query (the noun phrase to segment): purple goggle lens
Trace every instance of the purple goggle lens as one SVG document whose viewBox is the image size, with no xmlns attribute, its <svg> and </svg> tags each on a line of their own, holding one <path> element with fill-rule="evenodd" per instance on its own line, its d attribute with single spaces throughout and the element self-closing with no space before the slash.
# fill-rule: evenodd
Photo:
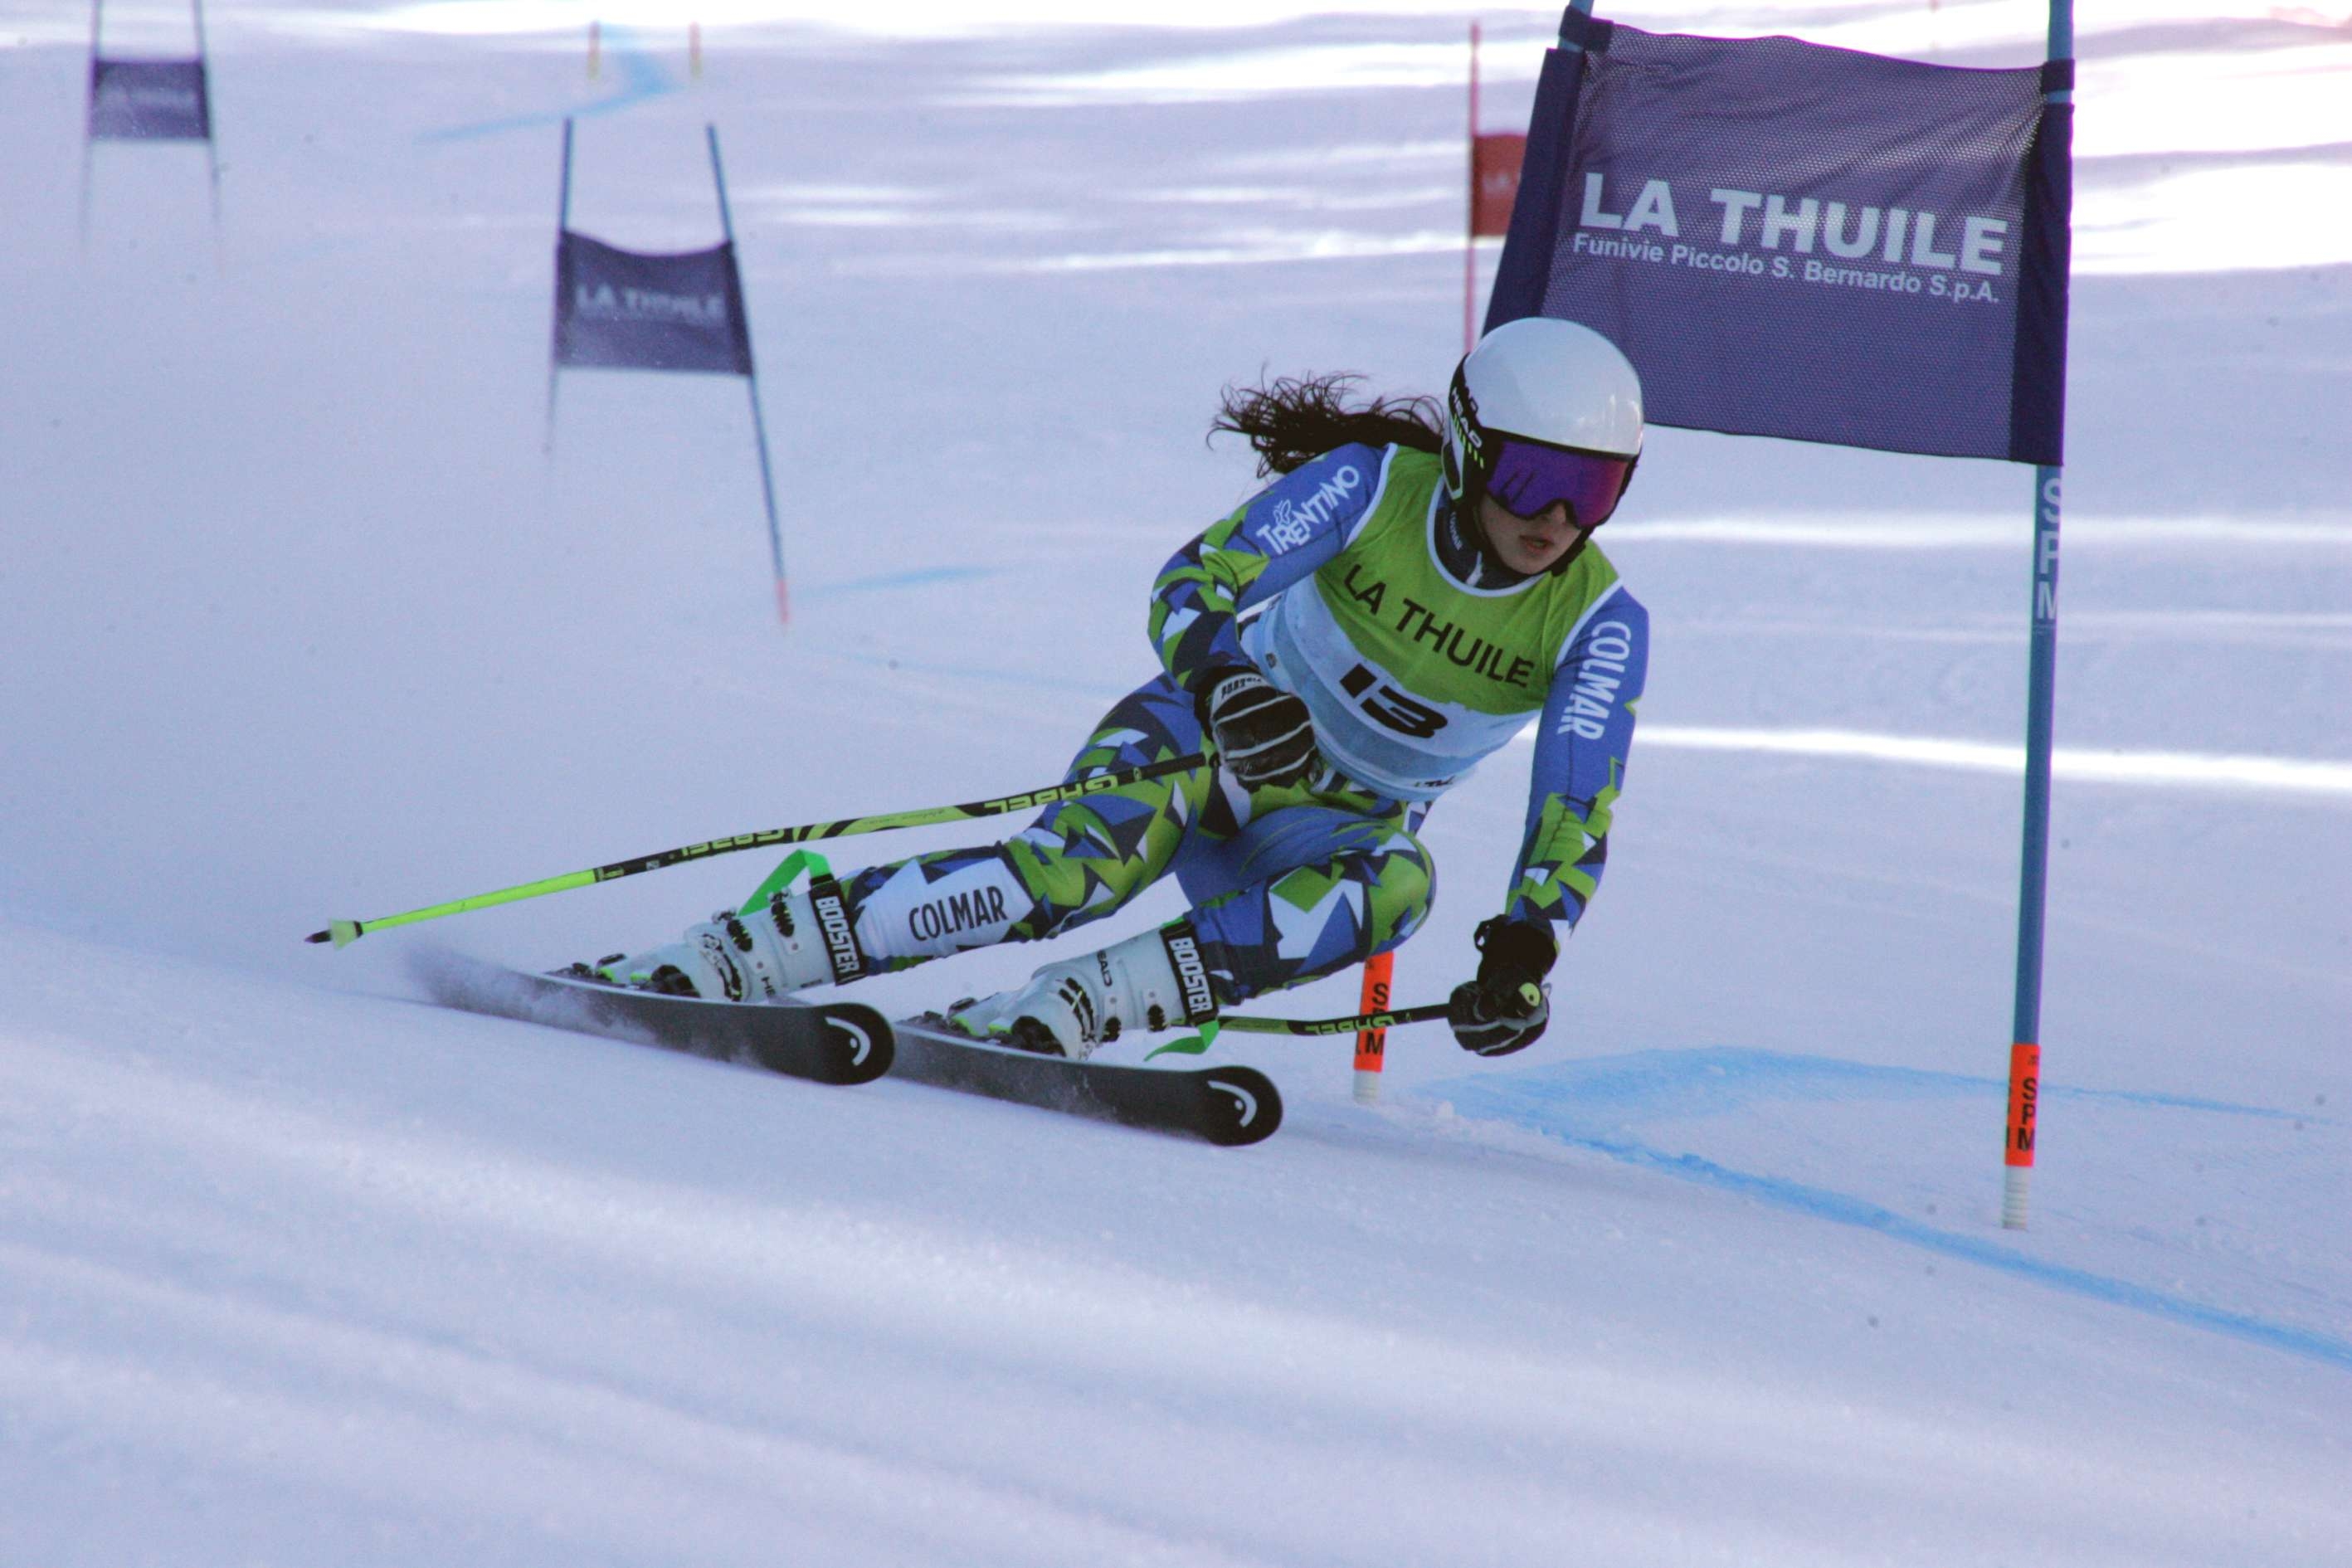
<svg viewBox="0 0 2352 1568">
<path fill-rule="evenodd" d="M 1634 458 L 1549 446 L 1498 435 L 1496 459 L 1486 484 L 1486 491 L 1512 513 L 1522 518 L 1535 518 L 1557 502 L 1566 502 L 1577 527 L 1590 531 L 1607 519 L 1623 490 Z"/>
</svg>

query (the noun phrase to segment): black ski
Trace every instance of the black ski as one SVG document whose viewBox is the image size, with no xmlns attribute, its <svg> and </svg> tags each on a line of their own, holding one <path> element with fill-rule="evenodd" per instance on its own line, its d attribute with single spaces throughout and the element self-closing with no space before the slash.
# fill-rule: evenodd
<svg viewBox="0 0 2352 1568">
<path fill-rule="evenodd" d="M 420 954 L 412 968 L 435 1002 L 455 1008 L 649 1045 L 712 1059 L 743 1063 L 784 1075 L 838 1085 L 869 1082 L 892 1069 L 894 1032 L 881 1014 L 861 1004 L 746 1004 L 667 995 L 574 978 L 519 972 L 445 952 Z"/>
<path fill-rule="evenodd" d="M 1271 1136 L 1282 1121 L 1282 1101 L 1275 1084 L 1257 1069 L 1235 1066 L 1171 1068 L 1077 1061 L 989 1044 L 956 1031 L 934 1016 L 895 1023 L 897 1051 L 893 1075 L 901 1079 L 1122 1124 L 1196 1136 L 1222 1145 L 1246 1145 Z"/>
</svg>

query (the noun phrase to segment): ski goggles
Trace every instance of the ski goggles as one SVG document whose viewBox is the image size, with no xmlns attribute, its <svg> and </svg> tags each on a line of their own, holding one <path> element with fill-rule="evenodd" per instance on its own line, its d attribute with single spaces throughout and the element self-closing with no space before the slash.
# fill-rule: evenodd
<svg viewBox="0 0 2352 1568">
<path fill-rule="evenodd" d="M 1606 521 L 1625 489 L 1637 458 L 1549 445 L 1495 431 L 1488 437 L 1495 447 L 1494 462 L 1486 480 L 1485 490 L 1513 515 L 1535 519 L 1556 503 L 1565 502 L 1577 527 L 1588 531 Z"/>
</svg>

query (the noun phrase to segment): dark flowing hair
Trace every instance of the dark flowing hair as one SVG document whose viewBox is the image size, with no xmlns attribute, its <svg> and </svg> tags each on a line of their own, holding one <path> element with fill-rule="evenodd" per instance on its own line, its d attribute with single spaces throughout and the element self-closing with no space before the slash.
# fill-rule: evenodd
<svg viewBox="0 0 2352 1568">
<path fill-rule="evenodd" d="M 1310 459 L 1355 441 L 1373 446 L 1394 444 L 1434 454 L 1442 448 L 1441 410 L 1435 399 L 1427 396 L 1375 398 L 1361 406 L 1349 407 L 1349 394 L 1363 378 L 1351 374 L 1276 379 L 1264 387 L 1224 388 L 1209 436 L 1226 431 L 1244 437 L 1257 454 L 1260 478 L 1290 472 Z"/>
</svg>

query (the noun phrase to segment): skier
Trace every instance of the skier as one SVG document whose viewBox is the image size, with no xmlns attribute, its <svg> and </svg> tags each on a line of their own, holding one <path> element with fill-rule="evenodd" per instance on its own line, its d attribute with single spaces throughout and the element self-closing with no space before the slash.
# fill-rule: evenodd
<svg viewBox="0 0 2352 1568">
<path fill-rule="evenodd" d="M 1114 706 L 1070 766 L 1071 780 L 1203 751 L 1212 764 L 1055 805 L 1008 841 L 923 856 L 775 895 L 750 914 L 723 913 L 671 943 L 593 970 L 604 980 L 679 994 L 759 1001 L 1003 942 L 1043 940 L 1106 916 L 1172 871 L 1193 906 L 1180 919 L 1092 953 L 1045 965 L 1025 985 L 950 1010 L 966 1032 L 1080 1059 L 1123 1028 L 1196 1024 L 1242 999 L 1338 972 L 1406 941 L 1431 910 L 1434 868 L 1415 830 L 1432 803 L 1534 719 L 1539 722 L 1522 846 L 1502 912 L 1477 927 L 1478 973 L 1451 994 L 1448 1021 L 1465 1049 L 1494 1056 L 1523 1048 L 1544 1032 L 1559 925 L 1574 926 L 1597 887 L 1643 682 L 1648 619 L 1591 539 L 1631 482 L 1643 433 L 1637 373 L 1606 337 L 1569 321 L 1528 318 L 1496 328 L 1458 363 L 1442 416 L 1428 398 L 1344 406 L 1345 376 L 1227 394 L 1216 429 L 1245 435 L 1275 482 L 1176 553 L 1152 587 L 1149 631 L 1163 671 Z"/>
</svg>

